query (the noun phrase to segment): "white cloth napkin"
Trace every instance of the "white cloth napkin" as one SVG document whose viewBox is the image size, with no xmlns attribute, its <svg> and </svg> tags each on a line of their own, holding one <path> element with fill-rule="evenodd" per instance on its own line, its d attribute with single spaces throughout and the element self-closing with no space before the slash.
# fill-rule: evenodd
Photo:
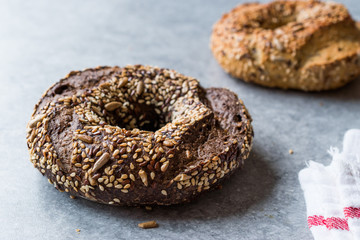
<svg viewBox="0 0 360 240">
<path fill-rule="evenodd" d="M 343 240 L 352 239 L 360 239 L 360 129 L 353 129 L 346 132 L 343 143 L 343 151 L 341 152 L 336 148 L 332 148 L 328 151 L 332 156 L 333 160 L 329 166 L 325 166 L 319 163 L 312 161 L 308 162 L 308 167 L 300 171 L 299 176 L 299 180 L 304 193 L 306 203 L 308 220 L 308 225 L 313 235 L 315 240 L 324 240 L 339 239 Z"/>
</svg>

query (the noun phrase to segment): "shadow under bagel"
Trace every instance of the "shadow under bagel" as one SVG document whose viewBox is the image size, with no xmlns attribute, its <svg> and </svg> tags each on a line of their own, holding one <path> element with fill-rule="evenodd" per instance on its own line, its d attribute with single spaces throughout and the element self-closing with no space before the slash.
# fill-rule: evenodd
<svg viewBox="0 0 360 240">
<path fill-rule="evenodd" d="M 252 206 L 256 205 L 265 200 L 271 195 L 272 190 L 275 186 L 278 179 L 275 174 L 270 164 L 271 161 L 266 161 L 265 156 L 266 153 L 257 144 L 252 151 L 243 168 L 236 171 L 227 179 L 222 182 L 221 187 L 202 194 L 189 203 L 166 206 L 153 206 L 151 211 L 147 210 L 143 207 L 112 206 L 94 202 L 80 198 L 70 199 L 68 194 L 64 193 L 60 193 L 50 185 L 46 184 L 45 191 L 39 189 L 45 184 L 44 178 L 40 178 L 42 182 L 39 186 L 38 192 L 39 204 L 46 209 L 50 218 L 54 211 L 62 211 L 76 218 L 79 223 L 84 224 L 93 216 L 97 216 L 98 219 L 104 218 L 116 220 L 124 218 L 139 222 L 146 220 L 155 220 L 161 225 L 162 221 L 172 220 L 180 223 L 187 220 L 193 219 L 206 220 L 226 218 L 235 215 L 241 215 L 246 213 Z M 59 201 L 63 202 L 62 209 L 51 209 L 51 201 Z"/>
<path fill-rule="evenodd" d="M 327 99 L 328 98 L 335 99 L 341 101 L 349 101 L 356 100 L 356 101 L 360 100 L 360 78 L 357 78 L 350 82 L 344 86 L 338 89 L 334 89 L 325 91 L 317 92 L 304 92 L 300 90 L 296 90 L 290 89 L 287 90 L 275 88 L 270 88 L 251 83 L 244 82 L 243 80 L 230 77 L 237 81 L 241 81 L 241 83 L 246 84 L 248 84 L 255 88 L 258 88 L 263 89 L 267 91 L 272 91 L 277 94 L 292 95 L 304 97 L 309 96 Z"/>
</svg>

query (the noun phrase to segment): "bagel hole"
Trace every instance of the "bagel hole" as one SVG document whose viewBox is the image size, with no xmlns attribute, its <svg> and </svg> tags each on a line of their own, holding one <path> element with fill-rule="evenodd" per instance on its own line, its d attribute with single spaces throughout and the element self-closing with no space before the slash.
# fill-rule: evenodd
<svg viewBox="0 0 360 240">
<path fill-rule="evenodd" d="M 154 111 L 149 111 L 141 121 L 137 121 L 138 123 L 135 127 L 140 129 L 141 130 L 150 131 L 154 132 L 162 127 L 166 124 L 161 117 Z M 130 125 L 130 130 L 132 129 Z M 137 119 L 138 120 L 140 117 L 137 118 Z"/>
<path fill-rule="evenodd" d="M 265 21 L 261 23 L 260 22 L 260 26 L 264 29 L 270 30 L 274 30 L 276 29 L 284 26 L 291 22 L 295 21 L 296 19 L 293 17 L 282 17 L 282 18 L 278 16 L 274 16 L 272 19 L 272 21 Z"/>
<path fill-rule="evenodd" d="M 143 104 L 135 103 L 133 110 L 124 118 L 120 118 L 121 110 L 117 110 L 113 112 L 108 112 L 108 115 L 112 115 L 116 122 L 112 124 L 129 130 L 136 128 L 142 130 L 155 132 L 162 127 L 167 123 L 165 114 L 159 114 L 156 112 L 154 107 Z"/>
<path fill-rule="evenodd" d="M 264 29 L 273 30 L 284 26 L 291 22 L 295 22 L 297 17 L 294 11 L 296 11 L 294 8 L 289 11 L 290 10 L 284 8 L 284 4 L 282 3 L 273 2 L 273 3 L 269 5 L 273 5 L 274 6 L 270 8 L 270 12 L 261 14 L 261 17 L 256 20 L 260 27 Z"/>
</svg>

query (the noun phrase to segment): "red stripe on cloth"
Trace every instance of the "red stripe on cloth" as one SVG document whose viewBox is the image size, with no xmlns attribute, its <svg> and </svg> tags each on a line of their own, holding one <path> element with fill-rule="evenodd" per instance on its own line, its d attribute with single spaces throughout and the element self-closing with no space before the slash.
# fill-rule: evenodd
<svg viewBox="0 0 360 240">
<path fill-rule="evenodd" d="M 315 216 L 308 216 L 308 220 L 307 218 L 309 228 L 313 227 L 311 226 L 316 226 L 325 225 L 325 220 L 323 216 L 313 215 Z"/>
<path fill-rule="evenodd" d="M 349 207 L 345 207 L 344 210 L 344 214 L 346 218 L 360 218 L 360 208 Z"/>
<path fill-rule="evenodd" d="M 348 224 L 347 219 L 345 219 L 337 217 L 324 218 L 323 216 L 313 215 L 315 216 L 309 216 L 308 219 L 308 225 L 310 229 L 313 226 L 322 226 L 320 225 L 326 226 L 329 230 L 334 228 L 337 229 L 345 230 L 349 231 L 349 227 Z"/>
</svg>

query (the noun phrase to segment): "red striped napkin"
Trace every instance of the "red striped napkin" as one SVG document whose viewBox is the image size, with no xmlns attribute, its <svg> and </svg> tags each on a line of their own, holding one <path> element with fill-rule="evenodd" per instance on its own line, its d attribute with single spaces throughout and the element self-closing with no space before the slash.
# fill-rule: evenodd
<svg viewBox="0 0 360 240">
<path fill-rule="evenodd" d="M 300 171 L 299 176 L 299 180 L 304 193 L 307 210 L 307 217 L 308 225 L 313 235 L 315 240 L 342 239 L 340 240 L 353 239 L 360 239 L 360 129 L 353 129 L 346 132 L 343 143 L 343 151 L 341 152 L 336 148 L 331 148 L 329 152 L 333 158 L 331 164 L 327 166 L 311 161 L 308 163 L 308 167 Z"/>
</svg>

